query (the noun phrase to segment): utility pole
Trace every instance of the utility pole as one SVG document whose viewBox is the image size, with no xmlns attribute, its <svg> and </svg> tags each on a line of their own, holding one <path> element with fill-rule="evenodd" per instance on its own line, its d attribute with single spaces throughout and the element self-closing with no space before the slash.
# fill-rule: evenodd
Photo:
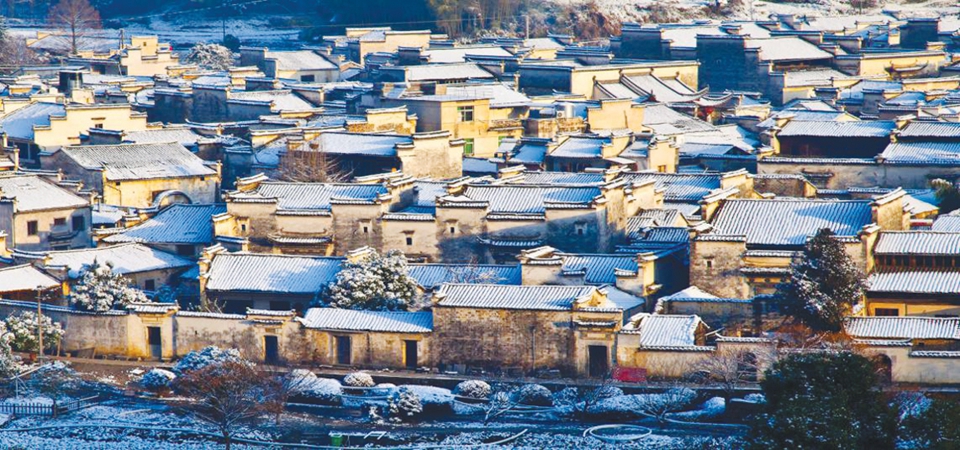
<svg viewBox="0 0 960 450">
<path fill-rule="evenodd" d="M 44 347 L 43 346 L 42 312 L 41 303 L 42 305 L 42 295 L 44 288 L 38 284 L 37 289 L 37 326 L 38 348 L 38 362 L 42 360 Z"/>
<path fill-rule="evenodd" d="M 225 22 L 227 11 L 227 1 L 229 0 L 223 0 L 222 7 L 221 26 L 222 24 L 222 36 L 221 43 L 225 41 Z"/>
<path fill-rule="evenodd" d="M 525 15 L 525 38 L 526 40 L 530 39 L 530 20 L 529 15 Z"/>
</svg>

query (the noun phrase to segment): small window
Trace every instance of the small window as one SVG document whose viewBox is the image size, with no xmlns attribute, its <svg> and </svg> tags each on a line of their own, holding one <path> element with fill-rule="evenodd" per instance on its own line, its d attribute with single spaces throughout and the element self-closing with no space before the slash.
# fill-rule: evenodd
<svg viewBox="0 0 960 450">
<path fill-rule="evenodd" d="M 205 176 L 201 176 L 200 179 L 200 181 L 205 181 Z"/>
<path fill-rule="evenodd" d="M 240 228 L 242 233 L 247 231 L 247 225 L 245 224 L 241 224 Z"/>
<path fill-rule="evenodd" d="M 456 232 L 456 227 L 451 226 L 449 229 L 450 234 L 455 234 Z"/>
<path fill-rule="evenodd" d="M 38 233 L 38 222 L 36 221 L 28 221 L 27 224 L 27 231 L 28 235 L 33 236 L 37 235 Z"/>
<path fill-rule="evenodd" d="M 706 260 L 705 262 L 708 269 L 713 267 L 713 262 L 710 260 Z"/>
<path fill-rule="evenodd" d="M 177 254 L 181 256 L 192 256 L 194 253 L 194 245 L 177 245 L 176 250 Z"/>
<path fill-rule="evenodd" d="M 405 238 L 406 244 L 408 246 L 412 246 L 413 244 L 413 238 L 409 236 Z"/>
<path fill-rule="evenodd" d="M 667 166 L 665 165 L 660 165 L 657 167 L 657 171 L 661 173 L 666 173 L 667 171 Z"/>
<path fill-rule="evenodd" d="M 873 311 L 875 316 L 890 317 L 894 317 L 899 316 L 899 310 L 895 308 L 877 308 Z"/>
<path fill-rule="evenodd" d="M 115 186 L 120 186 L 121 184 L 121 182 L 115 182 Z"/>
<path fill-rule="evenodd" d="M 464 155 L 468 156 L 473 155 L 474 151 L 474 139 L 472 138 L 466 138 L 468 139 L 464 139 L 465 144 L 464 145 Z"/>
<path fill-rule="evenodd" d="M 156 284 L 155 280 L 151 279 L 149 279 L 144 281 L 144 289 L 148 291 L 152 291 L 156 290 Z"/>
<path fill-rule="evenodd" d="M 104 128 L 104 124 L 100 123 L 101 124 L 95 124 L 93 128 L 99 129 L 103 129 Z"/>
<path fill-rule="evenodd" d="M 66 226 L 66 218 L 55 218 L 54 221 L 54 226 L 57 227 L 61 227 Z"/>
<path fill-rule="evenodd" d="M 474 121 L 474 106 L 459 106 L 457 109 L 458 111 L 460 122 L 470 122 Z"/>
<path fill-rule="evenodd" d="M 85 220 L 84 216 L 72 216 L 72 227 L 73 231 L 83 231 L 85 228 Z"/>
<path fill-rule="evenodd" d="M 305 82 L 314 82 L 315 80 L 315 75 L 311 74 L 309 75 L 301 75 L 300 80 L 300 81 Z"/>
<path fill-rule="evenodd" d="M 369 233 L 369 227 L 367 226 L 363 226 L 363 233 L 365 234 Z"/>
<path fill-rule="evenodd" d="M 575 224 L 575 234 L 579 236 L 583 236 L 587 234 L 586 233 L 587 228 L 586 224 Z"/>
</svg>

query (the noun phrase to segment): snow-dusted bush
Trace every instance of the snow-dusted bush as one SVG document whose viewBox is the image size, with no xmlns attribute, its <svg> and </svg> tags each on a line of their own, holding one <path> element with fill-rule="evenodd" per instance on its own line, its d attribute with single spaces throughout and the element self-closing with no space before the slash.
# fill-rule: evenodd
<svg viewBox="0 0 960 450">
<path fill-rule="evenodd" d="M 343 384 L 350 387 L 374 387 L 375 383 L 371 375 L 365 372 L 352 372 L 354 373 L 347 374 L 344 378 Z"/>
<path fill-rule="evenodd" d="M 417 394 L 423 406 L 434 405 L 450 405 L 454 402 L 454 397 L 451 391 L 448 389 L 438 387 L 419 385 L 402 385 L 397 389 L 407 389 Z"/>
<path fill-rule="evenodd" d="M 744 396 L 743 400 L 747 402 L 754 403 L 765 403 L 766 399 L 764 395 L 759 393 L 751 393 Z"/>
<path fill-rule="evenodd" d="M 671 388 L 663 393 L 657 394 L 650 394 L 639 396 L 630 396 L 635 398 L 635 403 L 638 410 L 655 418 L 659 421 L 664 421 L 667 415 L 674 412 L 680 411 L 687 407 L 696 397 L 696 392 L 687 388 Z"/>
<path fill-rule="evenodd" d="M 6 329 L 10 332 L 9 344 L 14 351 L 35 352 L 39 351 L 38 332 L 38 326 L 42 330 L 44 347 L 48 349 L 55 348 L 57 344 L 63 335 L 64 331 L 59 323 L 54 323 L 49 316 L 42 315 L 39 321 L 35 312 L 26 311 L 10 316 L 5 320 Z"/>
<path fill-rule="evenodd" d="M 209 346 L 198 351 L 194 351 L 189 353 L 179 360 L 173 368 L 173 372 L 179 375 L 192 371 L 198 370 L 214 364 L 221 364 L 225 362 L 249 363 L 240 356 L 239 350 L 233 349 L 221 349 L 215 346 Z"/>
<path fill-rule="evenodd" d="M 40 367 L 30 375 L 30 383 L 32 388 L 38 392 L 44 394 L 56 402 L 67 393 L 76 389 L 79 385 L 80 379 L 75 370 L 68 365 L 70 364 L 62 361 L 53 361 Z"/>
<path fill-rule="evenodd" d="M 173 372 L 164 369 L 154 368 L 144 374 L 139 381 L 139 383 L 142 388 L 152 392 L 161 392 L 170 389 L 172 383 L 176 376 Z"/>
<path fill-rule="evenodd" d="M 671 417 L 675 417 L 682 420 L 699 420 L 718 416 L 724 413 L 726 409 L 726 403 L 724 398 L 720 397 L 713 397 L 702 404 L 697 410 L 685 411 L 672 414 Z"/>
<path fill-rule="evenodd" d="M 184 62 L 191 64 L 195 64 L 204 69 L 217 70 L 226 70 L 233 64 L 233 54 L 227 47 L 216 44 L 208 44 L 200 42 L 195 44 L 191 49 L 188 55 L 184 58 Z"/>
<path fill-rule="evenodd" d="M 553 402 L 553 395 L 549 389 L 539 384 L 527 384 L 514 391 L 513 396 L 513 400 L 517 403 L 525 405 L 540 406 L 552 406 Z"/>
<path fill-rule="evenodd" d="M 0 377 L 9 377 L 21 372 L 23 368 L 19 358 L 12 354 L 10 343 L 13 337 L 11 333 L 8 333 L 4 322 L 0 321 Z"/>
<path fill-rule="evenodd" d="M 79 309 L 96 312 L 105 312 L 115 308 L 121 308 L 136 302 L 149 302 L 149 300 L 141 290 L 131 286 L 129 281 L 121 275 L 113 272 L 111 263 L 101 264 L 95 260 L 93 264 L 85 267 L 81 273 L 79 280 L 70 294 L 70 303 Z"/>
<path fill-rule="evenodd" d="M 400 387 L 389 397 L 387 410 L 392 420 L 403 421 L 414 417 L 423 412 L 423 405 L 419 396 L 412 390 L 408 387 Z"/>
<path fill-rule="evenodd" d="M 337 275 L 337 279 L 329 285 L 326 294 L 326 306 L 338 308 L 370 310 L 406 310 L 411 306 L 417 295 L 417 282 L 409 275 L 405 256 L 400 251 L 391 251 L 381 256 L 374 252 L 353 262 L 348 262 Z"/>
<path fill-rule="evenodd" d="M 316 403 L 335 405 L 341 403 L 342 388 L 341 384 L 338 380 L 325 378 L 314 377 L 313 379 L 306 383 L 302 390 L 299 392 L 299 396 Z"/>
<path fill-rule="evenodd" d="M 454 393 L 460 396 L 478 399 L 485 399 L 489 398 L 492 392 L 491 386 L 486 382 L 479 380 L 468 380 L 460 383 L 455 387 Z"/>
</svg>

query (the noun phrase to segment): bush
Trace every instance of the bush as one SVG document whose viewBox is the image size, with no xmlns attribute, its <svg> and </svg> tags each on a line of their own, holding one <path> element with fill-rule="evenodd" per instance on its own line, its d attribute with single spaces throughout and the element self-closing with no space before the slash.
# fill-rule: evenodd
<svg viewBox="0 0 960 450">
<path fill-rule="evenodd" d="M 376 385 L 371 375 L 365 372 L 354 372 L 345 376 L 344 379 L 343 384 L 350 387 L 373 387 Z"/>
<path fill-rule="evenodd" d="M 10 345 L 14 351 L 37 352 L 39 345 L 37 337 L 38 322 L 40 327 L 43 331 L 43 339 L 45 350 L 55 348 L 65 332 L 59 323 L 55 323 L 48 315 L 42 315 L 40 321 L 37 320 L 37 313 L 29 311 L 25 311 L 18 314 L 9 316 L 5 322 L 7 330 L 11 333 Z"/>
<path fill-rule="evenodd" d="M 185 373 L 202 369 L 214 364 L 221 364 L 226 362 L 249 363 L 242 358 L 238 350 L 234 349 L 221 349 L 215 346 L 208 346 L 201 350 L 191 352 L 181 358 L 173 368 L 174 373 L 180 375 Z"/>
<path fill-rule="evenodd" d="M 176 376 L 173 372 L 164 369 L 154 368 L 143 375 L 139 381 L 139 384 L 142 388 L 151 392 L 158 393 L 164 392 L 170 389 L 172 383 Z"/>
<path fill-rule="evenodd" d="M 315 376 L 312 379 L 305 381 L 304 386 L 296 395 L 308 400 L 312 403 L 316 403 L 332 405 L 337 405 L 341 403 L 342 385 L 338 380 L 325 378 L 319 378 Z"/>
<path fill-rule="evenodd" d="M 491 386 L 486 382 L 479 380 L 468 380 L 460 383 L 455 387 L 454 392 L 457 395 L 470 398 L 479 399 L 485 399 L 489 398 L 492 392 Z"/>
<path fill-rule="evenodd" d="M 513 399 L 516 403 L 533 406 L 552 406 L 553 402 L 553 396 L 550 390 L 543 386 L 538 384 L 527 384 L 514 391 L 513 395 Z"/>
<path fill-rule="evenodd" d="M 423 406 L 420 397 L 412 390 L 408 387 L 403 386 L 393 393 L 388 400 L 388 406 L 387 410 L 391 419 L 397 421 L 402 421 L 412 419 L 423 412 Z"/>
</svg>

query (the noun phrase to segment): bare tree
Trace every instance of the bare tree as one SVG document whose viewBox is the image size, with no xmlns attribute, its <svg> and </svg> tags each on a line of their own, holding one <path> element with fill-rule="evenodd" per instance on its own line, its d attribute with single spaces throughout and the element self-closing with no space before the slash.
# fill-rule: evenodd
<svg viewBox="0 0 960 450">
<path fill-rule="evenodd" d="M 90 35 L 91 31 L 101 28 L 101 20 L 99 12 L 86 0 L 62 0 L 49 10 L 48 23 L 62 33 L 68 42 L 71 54 L 77 54 L 80 46 L 85 38 Z"/>
<path fill-rule="evenodd" d="M 222 435 L 226 450 L 230 450 L 233 437 L 239 426 L 256 421 L 260 416 L 268 411 L 267 406 L 270 402 L 269 391 L 262 373 L 250 364 L 243 362 L 227 361 L 217 364 L 211 364 L 197 370 L 190 371 L 177 378 L 176 387 L 189 399 L 177 404 L 180 408 L 195 417 L 216 427 Z"/>
<path fill-rule="evenodd" d="M 676 387 L 659 394 L 649 394 L 634 396 L 634 402 L 638 411 L 644 414 L 651 416 L 661 423 L 666 422 L 667 416 L 671 413 L 683 410 L 696 398 L 696 393 L 691 389 L 680 387 Z"/>
<path fill-rule="evenodd" d="M 773 355 L 759 354 L 740 349 L 734 350 L 717 350 L 711 355 L 701 360 L 697 367 L 706 377 L 708 381 L 719 385 L 723 391 L 725 399 L 733 398 L 737 388 L 746 384 L 756 383 L 763 363 Z"/>
<path fill-rule="evenodd" d="M 321 150 L 317 142 L 311 142 L 303 145 L 298 149 L 286 151 L 282 156 L 277 171 L 277 178 L 284 181 L 299 182 L 344 182 L 350 180 L 351 174 L 347 171 L 343 170 L 337 158 Z"/>
<path fill-rule="evenodd" d="M 282 413 L 284 412 L 286 404 L 290 398 L 310 388 L 317 380 L 316 376 L 304 369 L 296 369 L 284 375 L 264 372 L 261 377 L 265 380 L 265 386 L 264 407 L 266 411 L 274 415 L 276 425 L 280 425 Z"/>
</svg>

